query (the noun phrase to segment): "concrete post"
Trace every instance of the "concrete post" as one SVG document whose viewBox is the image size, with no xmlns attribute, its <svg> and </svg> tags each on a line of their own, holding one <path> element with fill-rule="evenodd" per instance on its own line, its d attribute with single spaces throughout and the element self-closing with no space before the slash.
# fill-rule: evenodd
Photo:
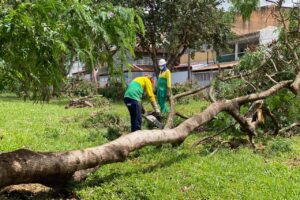
<svg viewBox="0 0 300 200">
<path fill-rule="evenodd" d="M 235 61 L 239 60 L 238 59 L 238 42 L 236 42 L 235 45 Z"/>
</svg>

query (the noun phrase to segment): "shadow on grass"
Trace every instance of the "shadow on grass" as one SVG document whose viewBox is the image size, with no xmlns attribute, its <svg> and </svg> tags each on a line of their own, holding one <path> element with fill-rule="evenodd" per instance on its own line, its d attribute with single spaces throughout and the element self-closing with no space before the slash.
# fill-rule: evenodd
<svg viewBox="0 0 300 200">
<path fill-rule="evenodd" d="M 16 96 L 17 95 L 11 94 L 0 94 L 0 101 L 6 102 L 10 102 L 23 101 L 23 99 Z"/>
<path fill-rule="evenodd" d="M 56 190 L 48 188 L 38 184 L 24 184 L 20 185 L 10 186 L 6 188 L 5 188 L 1 191 L 0 192 L 0 199 L 3 200 L 36 200 L 55 199 L 70 199 L 75 200 L 79 199 L 75 194 L 66 190 Z"/>
<path fill-rule="evenodd" d="M 50 100 L 49 104 L 53 105 L 64 106 L 64 107 L 68 105 L 70 100 L 66 98 L 60 98 L 56 99 Z"/>
<path fill-rule="evenodd" d="M 106 176 L 102 177 L 96 177 L 91 180 L 87 180 L 85 183 L 78 187 L 81 188 L 97 186 L 100 186 L 105 183 L 110 182 L 117 179 L 125 177 L 129 177 L 135 174 L 141 173 L 144 174 L 153 172 L 157 170 L 169 167 L 174 164 L 186 159 L 191 156 L 188 154 L 182 154 L 180 155 L 175 157 L 175 156 L 169 159 L 164 161 L 165 162 L 160 162 L 150 166 L 136 170 L 122 173 L 116 173 L 114 172 Z"/>
<path fill-rule="evenodd" d="M 70 101 L 69 99 L 65 97 L 53 98 L 49 101 L 51 102 L 39 101 L 37 101 L 28 99 L 25 101 L 23 98 L 19 97 L 18 97 L 14 94 L 0 94 L 0 101 L 4 102 L 27 102 L 43 104 L 48 104 L 53 105 L 64 106 L 68 105 L 69 101 Z"/>
</svg>

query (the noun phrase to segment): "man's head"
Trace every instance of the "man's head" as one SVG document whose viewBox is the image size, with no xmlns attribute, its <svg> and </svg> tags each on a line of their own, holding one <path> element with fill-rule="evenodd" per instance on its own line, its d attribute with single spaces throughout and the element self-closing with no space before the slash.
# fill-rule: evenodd
<svg viewBox="0 0 300 200">
<path fill-rule="evenodd" d="M 154 77 L 156 75 L 152 74 L 145 74 L 144 76 L 149 78 L 152 84 L 153 86 L 155 82 Z"/>
<path fill-rule="evenodd" d="M 166 64 L 166 63 L 165 59 L 160 59 L 159 62 L 159 68 L 161 71 L 165 68 Z"/>
</svg>

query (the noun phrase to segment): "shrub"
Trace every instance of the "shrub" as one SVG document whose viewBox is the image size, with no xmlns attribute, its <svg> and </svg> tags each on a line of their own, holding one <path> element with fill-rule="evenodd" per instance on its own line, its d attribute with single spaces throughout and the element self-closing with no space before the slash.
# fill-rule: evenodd
<svg viewBox="0 0 300 200">
<path fill-rule="evenodd" d="M 269 154 L 278 154 L 289 153 L 293 151 L 292 142 L 289 140 L 284 139 L 280 138 L 275 140 L 268 146 L 266 150 L 268 151 L 265 151 Z"/>
<path fill-rule="evenodd" d="M 117 114 L 100 112 L 95 115 L 94 115 L 87 119 L 81 125 L 85 128 L 91 128 L 93 129 L 90 134 L 91 139 L 96 138 L 98 138 L 94 136 L 98 134 L 102 137 L 109 141 L 113 140 L 121 136 L 123 132 L 127 132 L 129 131 L 129 127 L 125 124 Z M 95 129 L 97 130 L 95 134 Z M 98 130 L 103 130 L 99 132 Z"/>
<path fill-rule="evenodd" d="M 124 94 L 125 90 L 124 85 L 123 87 L 122 83 L 116 82 L 116 83 L 109 85 L 104 88 L 100 88 L 98 89 L 98 93 L 102 95 L 107 98 L 114 100 L 118 100 L 123 99 Z"/>
<path fill-rule="evenodd" d="M 172 91 L 173 95 L 175 95 L 192 90 L 200 87 L 199 83 L 195 81 L 193 82 L 187 81 L 189 82 L 181 83 L 177 83 L 172 87 Z M 189 103 L 191 99 L 198 100 L 201 98 L 204 98 L 205 96 L 205 95 L 203 91 L 196 94 L 191 98 L 191 96 L 185 97 L 182 98 L 178 100 L 178 103 Z"/>
<path fill-rule="evenodd" d="M 107 140 L 104 135 L 105 135 L 102 129 L 92 129 L 89 133 L 88 137 L 87 135 L 87 140 L 92 142 L 97 141 L 100 143 L 106 143 L 107 141 Z"/>
<path fill-rule="evenodd" d="M 76 96 L 80 97 L 94 95 L 97 91 L 96 85 L 89 81 L 81 79 L 76 79 L 72 78 L 68 80 L 64 88 L 64 93 L 65 93 L 69 96 Z"/>
<path fill-rule="evenodd" d="M 173 95 L 174 95 L 188 91 L 194 88 L 199 86 L 197 82 L 193 82 L 187 81 L 189 82 L 181 83 L 175 83 L 173 87 L 172 86 L 172 91 Z"/>
<path fill-rule="evenodd" d="M 116 139 L 122 135 L 120 131 L 120 128 L 111 126 L 110 125 L 107 129 L 107 131 L 105 135 L 104 136 L 107 140 L 111 141 L 115 139 Z"/>
<path fill-rule="evenodd" d="M 121 125 L 121 121 L 120 117 L 116 114 L 107 113 L 99 112 L 84 121 L 82 125 L 83 125 L 84 128 L 98 128 L 112 126 L 119 126 Z"/>
<path fill-rule="evenodd" d="M 96 107 L 103 107 L 101 108 L 109 107 L 111 105 L 111 101 L 105 97 L 101 96 L 94 96 L 91 101 L 92 101 L 93 105 Z"/>
</svg>

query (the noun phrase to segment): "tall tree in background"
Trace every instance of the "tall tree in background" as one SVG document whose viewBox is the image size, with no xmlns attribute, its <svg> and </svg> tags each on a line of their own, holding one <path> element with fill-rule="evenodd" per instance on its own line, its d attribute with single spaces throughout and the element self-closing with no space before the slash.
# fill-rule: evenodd
<svg viewBox="0 0 300 200">
<path fill-rule="evenodd" d="M 224 47 L 230 34 L 230 22 L 223 11 L 219 8 L 221 1 L 217 0 L 161 0 L 157 1 L 155 0 L 141 1 L 129 0 L 122 4 L 131 7 L 133 7 L 139 10 L 145 25 L 145 36 L 141 36 L 139 39 L 139 44 L 142 48 L 150 53 L 156 72 L 157 72 L 158 59 L 157 56 L 158 50 L 162 48 L 165 49 L 168 56 L 167 61 L 167 65 L 172 69 L 176 65 L 179 58 L 183 55 L 187 48 L 197 49 L 201 49 L 202 45 L 206 44 L 210 44 L 216 49 Z"/>
<path fill-rule="evenodd" d="M 235 12 L 236 12 L 240 13 L 243 19 L 243 21 L 246 21 L 250 19 L 252 13 L 259 5 L 260 0 L 230 0 L 231 5 L 232 3 L 231 9 Z"/>
<path fill-rule="evenodd" d="M 136 34 L 143 31 L 143 25 L 141 20 L 133 9 L 117 6 L 115 7 L 106 3 L 99 3 L 89 0 L 82 1 L 70 0 L 65 1 L 59 0 L 50 0 L 46 1 L 38 0 L 29 1 L 9 1 L 1 2 L 0 7 L 0 60 L 4 61 L 0 70 L 14 79 L 19 85 L 20 92 L 24 93 L 26 97 L 32 97 L 36 99 L 48 100 L 53 92 L 60 89 L 72 63 L 79 56 L 81 61 L 86 62 L 90 70 L 93 70 L 97 64 L 106 62 L 110 68 L 114 67 L 111 57 L 112 52 L 118 51 L 119 56 L 123 63 L 127 64 L 126 55 L 129 51 L 133 56 L 136 40 Z"/>
<path fill-rule="evenodd" d="M 300 23 L 299 8 L 293 9 L 287 13 L 282 8 L 282 1 L 280 0 L 275 3 L 279 12 L 275 17 L 282 23 L 283 27 L 280 38 L 277 42 L 271 44 L 267 47 L 263 47 L 256 52 L 249 53 L 243 57 L 238 67 L 237 65 L 235 76 L 228 74 L 228 77 L 218 77 L 219 81 L 216 85 L 212 85 L 215 89 L 215 95 L 214 102 L 210 105 L 202 112 L 186 120 L 178 126 L 172 129 L 162 130 L 141 130 L 121 137 L 115 140 L 97 147 L 93 147 L 82 150 L 76 150 L 64 152 L 48 153 L 35 152 L 24 149 L 20 149 L 13 152 L 4 153 L 0 154 L 0 187 L 16 184 L 25 183 L 40 183 L 55 187 L 63 185 L 73 178 L 78 178 L 78 175 L 97 169 L 96 167 L 111 163 L 124 161 L 130 152 L 148 145 L 160 144 L 170 142 L 182 141 L 195 129 L 220 117 L 219 113 L 227 113 L 226 119 L 232 117 L 236 120 L 234 126 L 238 124 L 241 131 L 245 132 L 252 137 L 257 134 L 257 121 L 253 120 L 253 115 L 248 115 L 247 110 L 252 110 L 253 103 L 264 100 L 274 108 L 270 111 L 276 111 L 279 115 L 285 115 L 287 111 L 293 112 L 296 110 L 294 118 L 289 118 L 288 124 L 292 124 L 278 131 L 278 133 L 282 132 L 294 126 L 295 119 L 299 121 L 295 123 L 299 126 L 300 115 L 299 96 L 294 96 L 299 93 L 300 83 L 300 52 L 299 48 L 300 42 Z M 293 103 L 296 109 L 285 109 Z M 179 94 L 180 97 L 187 94 Z"/>
</svg>

